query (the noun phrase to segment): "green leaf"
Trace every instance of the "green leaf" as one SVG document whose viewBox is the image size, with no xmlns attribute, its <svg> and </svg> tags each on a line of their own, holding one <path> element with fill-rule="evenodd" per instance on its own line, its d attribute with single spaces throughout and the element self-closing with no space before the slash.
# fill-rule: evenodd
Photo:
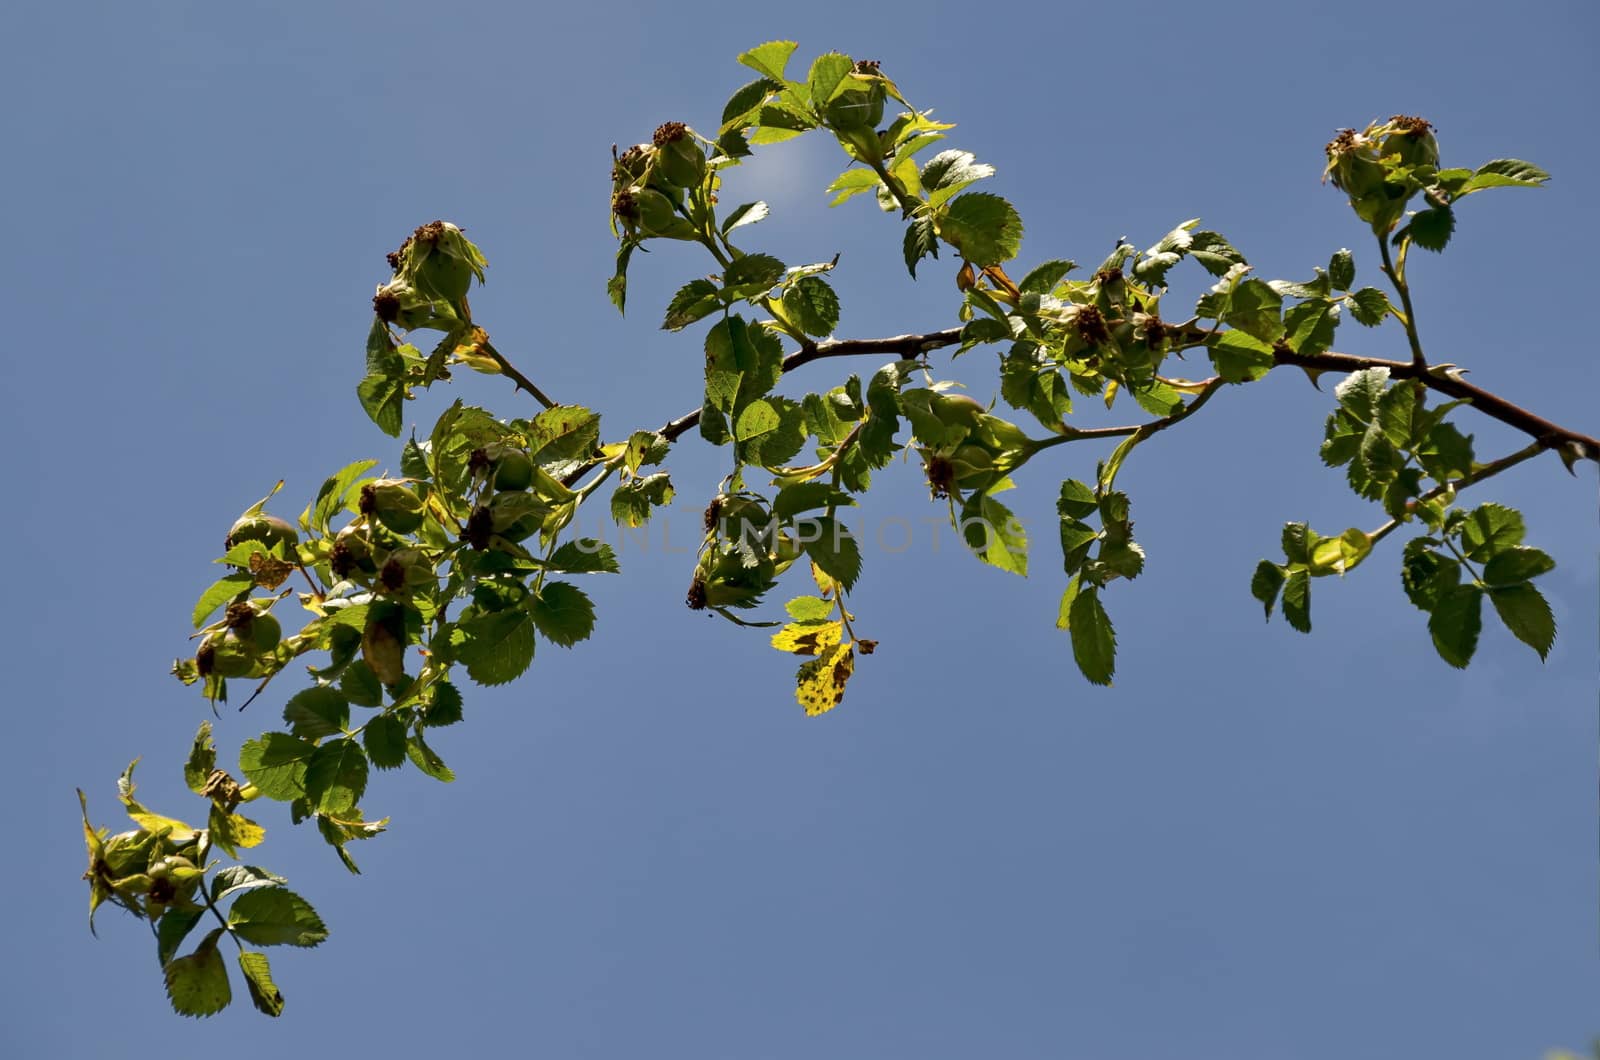
<svg viewBox="0 0 1600 1060">
<path fill-rule="evenodd" d="M 1078 591 L 1070 605 L 1068 619 L 1074 659 L 1083 675 L 1094 684 L 1110 686 L 1114 674 L 1116 644 L 1114 628 L 1098 597 L 1098 589 L 1091 587 Z"/>
<path fill-rule="evenodd" d="M 843 172 L 827 187 L 826 192 L 836 193 L 829 206 L 837 206 L 855 195 L 875 189 L 881 181 L 876 173 L 869 169 L 857 169 L 853 168 Z"/>
<path fill-rule="evenodd" d="M 782 298 L 782 305 L 785 315 L 806 334 L 820 338 L 830 335 L 838 324 L 840 308 L 838 298 L 829 284 L 819 277 L 804 277 L 788 287 Z"/>
<path fill-rule="evenodd" d="M 353 809 L 364 793 L 368 777 L 368 761 L 362 749 L 354 739 L 344 738 L 321 745 L 308 761 L 304 783 L 307 798 L 322 812 L 337 815 Z"/>
<path fill-rule="evenodd" d="M 1378 326 L 1394 309 L 1383 290 L 1372 287 L 1365 287 L 1352 293 L 1347 303 L 1350 307 L 1351 314 L 1358 323 L 1368 327 Z"/>
<path fill-rule="evenodd" d="M 442 727 L 454 724 L 462 720 L 463 701 L 460 693 L 450 681 L 441 681 L 434 686 L 431 699 L 423 706 L 422 723 L 429 727 Z"/>
<path fill-rule="evenodd" d="M 763 200 L 740 205 L 730 213 L 720 226 L 721 232 L 725 235 L 735 229 L 747 225 L 756 223 L 766 218 L 769 214 L 769 207 Z"/>
<path fill-rule="evenodd" d="M 999 196 L 987 193 L 969 192 L 959 196 L 949 203 L 942 216 L 937 215 L 938 234 L 955 248 L 965 260 L 980 268 L 1010 260 L 1019 252 L 1023 230 L 1021 218 L 1011 204 Z"/>
<path fill-rule="evenodd" d="M 363 475 L 377 464 L 377 460 L 363 460 L 349 464 L 324 481 L 314 501 L 311 521 L 313 526 L 326 530 L 334 518 L 345 509 L 347 497 L 352 487 Z"/>
<path fill-rule="evenodd" d="M 1514 159 L 1496 159 L 1481 165 L 1456 193 L 1457 198 L 1486 188 L 1515 186 L 1536 187 L 1549 180 L 1549 174 L 1531 163 Z"/>
<path fill-rule="evenodd" d="M 920 178 L 924 188 L 929 192 L 928 199 L 930 206 L 937 208 L 974 182 L 992 176 L 995 171 L 993 166 L 975 162 L 975 157 L 969 152 L 957 150 L 947 150 L 933 157 L 923 167 Z"/>
<path fill-rule="evenodd" d="M 1370 421 L 1376 414 L 1379 400 L 1387 389 L 1389 376 L 1388 369 L 1379 367 L 1351 373 L 1335 387 L 1335 399 L 1355 417 L 1363 423 Z"/>
<path fill-rule="evenodd" d="M 1220 321 L 1264 342 L 1271 342 L 1282 336 L 1284 330 L 1281 318 L 1282 296 L 1267 283 L 1256 278 L 1246 278 L 1233 287 Z"/>
<path fill-rule="evenodd" d="M 625 312 L 626 292 L 626 272 L 633 249 L 638 245 L 632 239 L 623 242 L 617 255 L 614 275 L 608 280 L 607 287 L 608 296 L 612 303 L 621 313 Z"/>
<path fill-rule="evenodd" d="M 938 235 L 932 215 L 922 215 L 913 218 L 906 229 L 903 246 L 904 259 L 911 276 L 915 279 L 917 263 L 924 257 L 938 257 Z"/>
<path fill-rule="evenodd" d="M 364 660 L 354 660 L 345 669 L 340 681 L 339 690 L 353 704 L 366 707 L 377 707 L 382 705 L 383 689 L 376 674 Z"/>
<path fill-rule="evenodd" d="M 1310 574 L 1305 570 L 1297 570 L 1287 576 L 1282 591 L 1283 613 L 1290 626 L 1301 633 L 1311 633 L 1310 604 Z"/>
<path fill-rule="evenodd" d="M 833 98 L 836 91 L 852 71 L 853 63 L 848 56 L 833 51 L 819 56 L 813 61 L 807 80 L 810 97 L 813 105 L 819 113 L 823 113 L 828 102 Z"/>
<path fill-rule="evenodd" d="M 239 759 L 241 772 L 267 797 L 280 801 L 291 801 L 304 794 L 304 780 L 307 763 L 317 749 L 313 743 L 282 732 L 268 732 L 258 739 L 246 741 L 240 748 Z"/>
<path fill-rule="evenodd" d="M 1048 294 L 1076 265 L 1074 261 L 1063 259 L 1051 259 L 1043 262 L 1031 269 L 1018 284 L 1020 290 L 1024 293 Z"/>
<path fill-rule="evenodd" d="M 1525 546 L 1511 546 L 1496 553 L 1488 560 L 1483 569 L 1483 581 L 1492 586 L 1506 586 L 1524 582 L 1554 569 L 1556 563 L 1549 555 L 1540 550 Z"/>
<path fill-rule="evenodd" d="M 1028 543 L 1024 528 L 1008 508 L 987 494 L 976 494 L 963 509 L 960 527 L 965 543 L 984 562 L 999 569 L 1025 577 L 1027 573 Z"/>
<path fill-rule="evenodd" d="M 427 775 L 445 783 L 453 782 L 455 778 L 454 773 L 426 743 L 420 733 L 416 733 L 408 740 L 407 753 L 414 765 Z"/>
<path fill-rule="evenodd" d="M 1407 227 L 1413 242 L 1418 246 L 1429 251 L 1438 252 L 1442 251 L 1449 241 L 1455 226 L 1453 210 L 1447 205 L 1428 209 L 1418 212 Z"/>
<path fill-rule="evenodd" d="M 1525 534 L 1523 518 L 1517 510 L 1491 502 L 1482 504 L 1468 514 L 1462 526 L 1462 539 L 1468 559 L 1486 559 L 1503 550 L 1520 544 Z"/>
<path fill-rule="evenodd" d="M 1261 378 L 1275 366 L 1273 350 L 1269 345 L 1242 331 L 1231 330 L 1221 334 L 1210 349 L 1211 359 L 1219 374 L 1226 381 L 1232 383 L 1245 383 Z"/>
<path fill-rule="evenodd" d="M 744 408 L 737 417 L 734 427 L 734 436 L 736 440 L 745 441 L 777 429 L 781 421 L 779 414 L 768 401 L 756 400 Z"/>
<path fill-rule="evenodd" d="M 475 682 L 489 686 L 504 684 L 514 680 L 527 670 L 534 657 L 535 635 L 531 616 L 524 610 L 509 610 L 482 616 L 460 623 L 457 628 L 466 638 L 455 649 L 457 658 L 466 665 L 468 674 Z"/>
<path fill-rule="evenodd" d="M 708 315 L 722 305 L 717 286 L 707 279 L 696 279 L 686 284 L 677 291 L 669 303 L 661 329 L 676 331 Z"/>
<path fill-rule="evenodd" d="M 794 41 L 772 41 L 760 45 L 738 56 L 738 62 L 775 81 L 781 82 L 785 80 L 785 71 L 788 60 L 798 46 Z"/>
<path fill-rule="evenodd" d="M 1421 610 L 1432 612 L 1440 597 L 1456 587 L 1460 581 L 1461 565 L 1456 560 L 1443 556 L 1432 550 L 1430 539 L 1418 538 L 1407 543 L 1403 553 L 1402 585 L 1410 601 Z"/>
<path fill-rule="evenodd" d="M 549 557 L 547 564 L 549 569 L 570 573 L 620 573 L 620 565 L 611 546 L 603 541 L 591 538 L 583 538 L 565 542 Z"/>
<path fill-rule="evenodd" d="M 312 906 L 298 894 L 284 887 L 251 889 L 239 895 L 229 911 L 228 920 L 238 937 L 260 945 L 289 945 L 308 948 L 316 946 L 328 938 L 328 930 Z"/>
<path fill-rule="evenodd" d="M 163 969 L 167 995 L 175 1011 L 182 1015 L 204 1017 L 220 1011 L 231 1002 L 231 990 L 224 961 L 215 944 L 224 929 L 218 928 L 209 933 L 194 953 L 168 962 Z"/>
<path fill-rule="evenodd" d="M 407 393 L 403 362 L 396 356 L 396 365 L 392 371 L 370 373 L 361 380 L 357 388 L 358 399 L 371 420 L 385 433 L 393 437 L 399 437 L 403 416 L 403 406 Z"/>
<path fill-rule="evenodd" d="M 600 430 L 600 416 L 581 406 L 557 406 L 541 411 L 531 422 L 528 429 L 530 454 L 534 462 L 542 466 L 552 476 L 558 479 L 579 468 L 595 454 Z"/>
<path fill-rule="evenodd" d="M 407 732 L 405 723 L 393 714 L 385 713 L 373 718 L 366 723 L 363 734 L 363 742 L 366 753 L 374 767 L 385 770 L 401 767 L 406 759 L 406 742 Z"/>
<path fill-rule="evenodd" d="M 1326 351 L 1332 346 L 1335 328 L 1338 322 L 1335 302 L 1319 299 L 1300 303 L 1287 310 L 1284 315 L 1287 343 L 1295 352 L 1305 355 L 1318 354 Z"/>
<path fill-rule="evenodd" d="M 1481 607 L 1483 590 L 1474 585 L 1460 585 L 1442 594 L 1437 601 L 1429 620 L 1428 627 L 1437 651 L 1446 662 L 1457 668 L 1466 668 L 1474 654 L 1481 629 Z"/>
<path fill-rule="evenodd" d="M 285 878 L 256 866 L 244 865 L 232 865 L 218 870 L 211 883 L 212 902 L 220 903 L 240 892 L 261 887 L 282 886 L 287 882 Z"/>
<path fill-rule="evenodd" d="M 170 962 L 188 934 L 206 913 L 205 907 L 197 905 L 189 908 L 170 906 L 161 916 L 157 931 L 158 951 L 158 961 L 164 966 Z"/>
<path fill-rule="evenodd" d="M 592 602 L 582 590 L 566 582 L 548 582 L 529 600 L 528 607 L 534 623 L 540 633 L 558 646 L 569 647 L 589 637 L 595 624 L 595 614 Z"/>
<path fill-rule="evenodd" d="M 852 588 L 860 573 L 861 559 L 859 544 L 846 525 L 830 516 L 817 516 L 796 521 L 796 533 L 803 543 L 804 550 L 818 568 L 848 589 Z"/>
<path fill-rule="evenodd" d="M 204 625 L 207 618 L 220 607 L 229 602 L 235 597 L 250 590 L 255 584 L 253 574 L 240 572 L 228 575 L 215 582 L 202 593 L 195 606 L 192 617 L 193 621 L 193 628 L 198 629 Z"/>
<path fill-rule="evenodd" d="M 783 87 L 779 81 L 764 76 L 742 86 L 733 93 L 725 105 L 721 115 L 719 132 L 728 133 L 747 127 L 754 121 L 755 115 L 764 104 Z"/>
<path fill-rule="evenodd" d="M 184 774 L 186 785 L 197 795 L 202 793 L 211 774 L 215 767 L 215 751 L 210 721 L 201 722 L 192 743 L 190 754 L 184 766 Z"/>
<path fill-rule="evenodd" d="M 649 520 L 652 507 L 669 505 L 675 495 L 668 473 L 661 472 L 635 479 L 620 486 L 614 491 L 611 502 L 612 516 L 617 525 L 632 528 L 642 526 Z M 765 406 L 764 401 L 756 404 Z"/>
<path fill-rule="evenodd" d="M 1081 519 L 1098 511 L 1098 500 L 1093 489 L 1080 481 L 1069 479 L 1062 482 L 1057 503 L 1058 513 L 1064 518 Z"/>
<path fill-rule="evenodd" d="M 769 254 L 748 254 L 735 260 L 724 270 L 724 297 L 731 299 L 758 297 L 765 294 L 783 278 L 787 268 L 782 262 Z"/>
<path fill-rule="evenodd" d="M 772 504 L 772 514 L 780 519 L 786 519 L 802 512 L 834 506 L 854 504 L 854 499 L 848 494 L 834 487 L 829 481 L 811 480 L 782 487 L 774 498 Z"/>
<path fill-rule="evenodd" d="M 1265 618 L 1270 619 L 1278 594 L 1286 579 L 1283 569 L 1270 561 L 1262 560 L 1258 565 L 1252 577 L 1250 587 L 1252 596 L 1263 604 Z"/>
<path fill-rule="evenodd" d="M 834 613 L 835 602 L 812 596 L 802 596 L 791 600 L 785 606 L 786 611 L 791 618 L 800 623 L 812 623 L 826 621 Z"/>
<path fill-rule="evenodd" d="M 1343 291 L 1351 290 L 1355 280 L 1355 265 L 1352 253 L 1347 249 L 1340 249 L 1331 257 L 1327 271 L 1330 281 L 1335 289 Z"/>
<path fill-rule="evenodd" d="M 1534 649 L 1543 660 L 1547 657 L 1556 636 L 1556 623 L 1547 601 L 1534 586 L 1527 584 L 1492 587 L 1489 591 L 1489 597 L 1496 611 L 1507 628 L 1520 640 Z"/>
<path fill-rule="evenodd" d="M 1206 230 L 1193 231 L 1188 255 L 1214 276 L 1224 276 L 1235 266 L 1245 264 L 1245 259 L 1231 244 L 1218 233 Z"/>
<path fill-rule="evenodd" d="M 304 689 L 288 699 L 283 712 L 284 721 L 291 725 L 294 736 L 312 740 L 335 735 L 343 731 L 349 724 L 348 700 L 341 692 L 331 687 L 321 686 Z"/>
<path fill-rule="evenodd" d="M 269 1016 L 276 1017 L 282 1014 L 284 1007 L 284 998 L 272 978 L 268 959 L 265 954 L 252 951 L 240 951 L 237 959 L 254 1006 L 261 1012 Z"/>
</svg>

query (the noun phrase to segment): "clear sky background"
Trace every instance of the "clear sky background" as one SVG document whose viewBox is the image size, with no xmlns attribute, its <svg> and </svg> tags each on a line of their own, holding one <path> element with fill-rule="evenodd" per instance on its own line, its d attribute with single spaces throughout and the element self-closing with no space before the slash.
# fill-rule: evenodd
<svg viewBox="0 0 1600 1060">
<path fill-rule="evenodd" d="M 1471 495 L 1518 505 L 1560 569 L 1541 580 L 1562 628 L 1547 664 L 1491 622 L 1470 671 L 1447 668 L 1400 590 L 1396 539 L 1347 580 L 1315 584 L 1312 637 L 1263 621 L 1247 579 L 1289 518 L 1331 530 L 1382 523 L 1316 456 L 1330 397 L 1292 371 L 1221 393 L 1202 415 L 1140 449 L 1123 473 L 1149 566 L 1106 598 L 1122 640 L 1116 687 L 1088 687 L 1053 624 L 1061 583 L 1050 505 L 1060 477 L 1090 477 L 1097 452 L 1069 446 L 1029 465 L 1016 495 L 1037 542 L 1029 581 L 981 566 L 922 520 L 937 513 L 914 466 L 884 475 L 859 520 L 908 519 L 914 547 L 869 558 L 855 601 L 862 634 L 882 641 L 831 716 L 806 719 L 792 700 L 792 663 L 754 634 L 683 609 L 691 560 L 657 533 L 616 578 L 588 582 L 601 611 L 596 639 L 569 652 L 543 647 L 528 678 L 502 691 L 468 689 L 467 722 L 434 741 L 461 779 L 443 787 L 413 772 L 377 776 L 365 804 L 394 825 L 359 851 L 361 878 L 269 804 L 262 857 L 318 906 L 334 934 L 317 952 L 273 951 L 289 1010 L 274 1023 L 245 1003 L 198 1024 L 169 1013 L 145 928 L 109 909 L 89 938 L 74 785 L 116 829 L 115 776 L 137 754 L 148 803 L 188 814 L 180 761 L 206 704 L 166 675 L 230 521 L 282 476 L 291 516 L 331 470 L 363 456 L 398 465 L 398 448 L 365 420 L 353 395 L 382 258 L 416 225 L 440 216 L 465 226 L 492 262 L 473 309 L 509 356 L 559 398 L 596 407 L 614 438 L 697 406 L 701 330 L 656 330 L 670 291 L 708 267 L 682 248 L 637 257 L 627 318 L 606 303 L 608 154 L 672 118 L 708 129 L 747 74 L 733 56 L 772 37 L 881 60 L 912 101 L 960 124 L 949 143 L 976 152 L 1027 222 L 1022 265 L 1061 255 L 1096 263 L 1122 235 L 1142 247 L 1194 215 L 1231 237 L 1265 276 L 1304 279 L 1342 245 L 1376 283 L 1372 242 L 1320 175 L 1323 143 L 1339 128 L 1405 111 L 1436 122 L 1448 165 L 1523 156 L 1555 174 L 1548 189 L 1475 196 L 1445 257 L 1414 255 L 1419 322 L 1431 353 L 1557 421 L 1596 431 L 1591 325 L 1598 30 L 1593 4 L 1196 4 L 424 5 L 386 4 L 32 4 L 6 13 L 6 246 L 0 279 L 12 337 L 0 438 L 11 462 L 2 535 L 7 562 L 7 960 L 0 963 L 0 1054 L 62 1058 L 169 1049 L 236 1057 L 477 1054 L 583 1057 L 1529 1058 L 1600 1032 L 1596 857 L 1596 473 L 1544 459 Z M 724 202 L 766 199 L 774 212 L 744 243 L 794 262 L 840 257 L 841 337 L 948 327 L 959 301 L 946 260 L 905 276 L 898 225 L 861 199 L 830 212 L 823 190 L 844 159 L 821 135 L 774 148 L 730 178 Z M 693 437 L 669 461 L 683 506 L 667 523 L 685 546 L 725 461 Z M 406 410 L 424 429 L 457 394 L 513 415 L 530 407 L 493 379 L 459 378 Z M 276 723 L 289 681 L 217 726 L 223 756 Z M 1336 349 L 1395 357 L 1404 337 L 1345 324 Z M 814 364 L 786 389 L 822 389 L 880 362 Z M 1523 444 L 1497 425 L 1460 413 L 1485 458 Z M 985 352 L 956 368 L 985 401 L 995 391 Z"/>
</svg>

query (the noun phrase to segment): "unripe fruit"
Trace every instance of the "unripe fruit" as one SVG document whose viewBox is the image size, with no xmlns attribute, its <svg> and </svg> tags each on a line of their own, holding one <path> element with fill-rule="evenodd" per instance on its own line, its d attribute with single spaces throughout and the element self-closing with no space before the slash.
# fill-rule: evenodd
<svg viewBox="0 0 1600 1060">
<path fill-rule="evenodd" d="M 232 525 L 225 539 L 225 549 L 230 550 L 237 545 L 249 541 L 260 541 L 270 547 L 281 544 L 285 559 L 294 560 L 299 539 L 298 531 L 293 525 L 278 517 L 259 512 L 255 514 L 243 516 Z"/>
<path fill-rule="evenodd" d="M 509 450 L 494 461 L 494 489 L 500 491 L 523 491 L 531 486 L 534 475 L 533 461 L 526 453 L 519 450 Z"/>
<path fill-rule="evenodd" d="M 423 518 L 424 502 L 405 479 L 379 479 L 362 487 L 358 508 L 362 514 L 373 517 L 385 527 L 398 534 L 408 534 L 420 528 Z"/>
</svg>

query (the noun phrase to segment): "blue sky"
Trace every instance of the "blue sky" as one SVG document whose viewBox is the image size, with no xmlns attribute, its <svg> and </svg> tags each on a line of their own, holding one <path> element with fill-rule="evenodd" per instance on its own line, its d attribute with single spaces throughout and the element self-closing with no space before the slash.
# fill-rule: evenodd
<svg viewBox="0 0 1600 1060">
<path fill-rule="evenodd" d="M 69 1056 L 173 1040 L 243 1058 L 367 1048 L 401 1058 L 460 1048 L 574 1057 L 1527 1057 L 1597 1032 L 1595 469 L 1542 460 L 1477 492 L 1525 510 L 1531 539 L 1561 563 L 1542 583 L 1562 629 L 1548 663 L 1493 627 L 1466 673 L 1440 663 L 1399 587 L 1396 539 L 1342 584 L 1317 583 L 1312 637 L 1262 621 L 1248 578 L 1289 518 L 1332 529 L 1381 523 L 1316 456 L 1330 397 L 1289 372 L 1222 393 L 1205 412 L 1139 450 L 1122 475 L 1150 564 L 1107 598 L 1122 644 L 1114 689 L 1083 683 L 1053 619 L 1062 584 L 1049 531 L 1055 483 L 1104 455 L 1069 446 L 1031 464 L 1015 497 L 1038 542 L 1029 581 L 980 566 L 922 520 L 935 514 L 915 467 L 884 476 L 859 518 L 915 527 L 911 549 L 870 556 L 855 610 L 880 651 L 860 664 L 842 709 L 808 720 L 792 701 L 792 664 L 752 634 L 683 610 L 690 563 L 659 537 L 594 589 L 597 637 L 569 652 L 546 647 L 523 682 L 468 694 L 466 723 L 435 741 L 461 779 L 445 788 L 413 773 L 379 776 L 365 804 L 394 820 L 350 878 L 319 841 L 267 806 L 265 860 L 319 907 L 334 933 L 317 952 L 273 954 L 289 1011 L 273 1023 L 243 1004 L 198 1025 L 169 1014 L 144 928 L 112 911 L 86 933 L 74 786 L 115 826 L 114 777 L 137 754 L 148 803 L 186 812 L 179 765 L 205 703 L 165 674 L 229 523 L 281 476 L 289 514 L 347 460 L 399 458 L 354 402 L 372 285 L 387 277 L 382 256 L 416 225 L 440 216 L 464 225 L 492 262 L 473 309 L 506 353 L 557 397 L 594 406 L 617 438 L 698 405 L 699 328 L 674 336 L 655 326 L 671 290 L 709 267 L 681 247 L 637 258 L 626 319 L 606 302 L 608 154 L 672 118 L 709 128 L 746 73 L 732 57 L 772 37 L 880 60 L 913 102 L 959 124 L 950 142 L 987 161 L 1028 225 L 1021 258 L 1099 260 L 1123 235 L 1142 247 L 1194 215 L 1230 237 L 1266 277 L 1304 278 L 1343 245 L 1375 283 L 1374 251 L 1336 191 L 1319 185 L 1322 145 L 1337 128 L 1405 111 L 1434 120 L 1449 164 L 1522 156 L 1555 174 L 1548 189 L 1474 197 L 1447 255 L 1414 257 L 1419 324 L 1432 354 L 1556 421 L 1595 432 L 1585 270 L 1596 240 L 1593 7 L 1535 0 L 1504 12 L 1405 4 L 807 5 L 802 8 L 468 5 L 40 5 L 10 13 L 6 114 L 9 253 L 0 259 L 14 348 L 0 437 L 13 459 L 8 506 L 11 761 L 3 785 L 16 825 L 5 870 L 13 912 L 0 1039 L 8 1056 Z M 900 261 L 900 227 L 860 200 L 830 212 L 822 189 L 844 163 L 835 146 L 807 137 L 734 173 L 724 200 L 765 198 L 774 210 L 746 244 L 793 262 L 840 257 L 841 336 L 866 337 L 952 325 L 958 296 L 943 260 L 911 283 Z M 671 457 L 685 543 L 724 459 L 690 438 Z M 423 429 L 458 394 L 510 416 L 527 408 L 492 379 L 464 378 L 407 408 Z M 276 721 L 284 689 L 217 725 L 224 758 Z M 1403 356 L 1403 335 L 1343 327 L 1337 349 Z M 826 389 L 869 361 L 814 364 L 789 389 Z M 1484 455 L 1518 448 L 1514 434 L 1461 414 Z M 996 386 L 977 355 L 951 370 L 986 401 Z"/>
</svg>

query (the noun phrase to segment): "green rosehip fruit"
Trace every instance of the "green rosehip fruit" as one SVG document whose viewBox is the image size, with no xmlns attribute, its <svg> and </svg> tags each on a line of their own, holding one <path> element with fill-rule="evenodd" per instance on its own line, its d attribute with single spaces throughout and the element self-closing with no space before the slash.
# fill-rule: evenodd
<svg viewBox="0 0 1600 1060">
<path fill-rule="evenodd" d="M 1396 156 L 1404 165 L 1419 166 L 1423 165 L 1437 167 L 1440 159 L 1438 145 L 1431 123 L 1419 117 L 1396 115 L 1381 128 L 1379 153 L 1385 157 Z"/>
<path fill-rule="evenodd" d="M 196 663 L 201 676 L 217 676 L 225 678 L 240 678 L 250 675 L 256 666 L 257 653 L 252 642 L 240 636 L 236 630 L 230 629 L 211 634 L 201 644 L 196 656 Z"/>
<path fill-rule="evenodd" d="M 330 568 L 335 577 L 342 580 L 376 573 L 378 568 L 373 555 L 373 547 L 364 529 L 356 524 L 344 528 L 335 537 L 329 560 Z"/>
<path fill-rule="evenodd" d="M 270 548 L 281 544 L 283 557 L 291 561 L 296 558 L 299 533 L 293 525 L 278 517 L 259 512 L 255 514 L 243 516 L 232 525 L 225 539 L 225 549 L 230 550 L 239 544 L 249 541 L 260 541 Z"/>
<path fill-rule="evenodd" d="M 643 236 L 686 240 L 696 240 L 697 236 L 694 226 L 677 212 L 672 199 L 654 187 L 633 188 L 631 195 L 632 204 L 637 213 L 637 229 Z"/>
<path fill-rule="evenodd" d="M 375 519 L 388 530 L 398 534 L 408 534 L 420 528 L 423 519 L 424 501 L 410 486 L 410 479 L 379 479 L 362 487 L 358 506 L 361 513 Z"/>
<path fill-rule="evenodd" d="M 842 87 L 827 104 L 825 108 L 827 123 L 834 130 L 873 129 L 881 122 L 887 93 L 882 78 L 868 74 L 851 73 Z"/>
<path fill-rule="evenodd" d="M 613 170 L 613 191 L 624 190 L 634 185 L 646 183 L 655 161 L 657 150 L 653 144 L 638 144 L 627 149 L 615 159 Z"/>
<path fill-rule="evenodd" d="M 982 403 L 968 395 L 956 393 L 935 393 L 931 399 L 931 405 L 936 416 L 948 427 L 965 427 L 970 430 L 977 425 L 979 417 L 987 412 L 987 408 Z"/>
<path fill-rule="evenodd" d="M 680 122 L 668 122 L 658 127 L 653 138 L 653 145 L 657 151 L 655 173 L 673 187 L 685 189 L 699 187 L 705 172 L 705 156 L 688 127 Z"/>
<path fill-rule="evenodd" d="M 494 461 L 493 488 L 498 491 L 520 492 L 526 490 L 531 486 L 534 475 L 534 463 L 525 451 L 512 449 L 506 451 Z"/>
</svg>

